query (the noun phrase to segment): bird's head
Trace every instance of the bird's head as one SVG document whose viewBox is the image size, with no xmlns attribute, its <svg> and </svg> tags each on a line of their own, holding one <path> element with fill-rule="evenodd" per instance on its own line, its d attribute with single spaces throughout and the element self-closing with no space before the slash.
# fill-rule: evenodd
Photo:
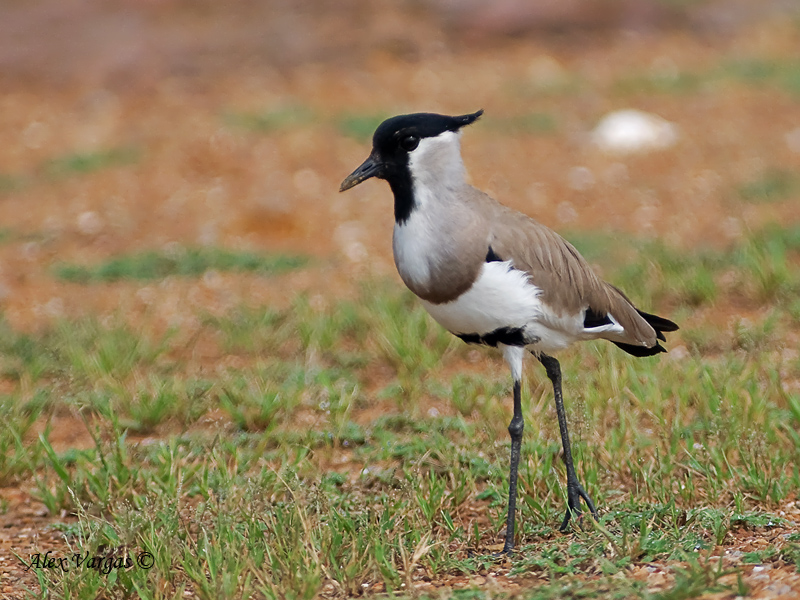
<svg viewBox="0 0 800 600">
<path fill-rule="evenodd" d="M 419 113 L 395 116 L 386 120 L 378 126 L 373 136 L 373 148 L 370 156 L 341 183 L 340 191 L 345 191 L 372 177 L 386 180 L 390 183 L 409 180 L 411 173 L 423 168 L 444 175 L 453 164 L 462 169 L 458 141 L 458 135 L 461 128 L 474 122 L 483 114 L 483 109 L 474 113 L 458 116 L 451 116 L 429 113 Z"/>
</svg>

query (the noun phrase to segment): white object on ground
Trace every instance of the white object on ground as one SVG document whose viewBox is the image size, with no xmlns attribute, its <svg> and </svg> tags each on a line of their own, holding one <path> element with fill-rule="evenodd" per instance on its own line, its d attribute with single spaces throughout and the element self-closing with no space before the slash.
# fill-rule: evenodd
<svg viewBox="0 0 800 600">
<path fill-rule="evenodd" d="M 614 153 L 636 153 L 667 148 L 675 144 L 678 138 L 678 130 L 675 125 L 656 115 L 632 109 L 627 109 L 610 113 L 603 117 L 592 132 L 591 136 L 593 143 L 605 152 Z"/>
</svg>

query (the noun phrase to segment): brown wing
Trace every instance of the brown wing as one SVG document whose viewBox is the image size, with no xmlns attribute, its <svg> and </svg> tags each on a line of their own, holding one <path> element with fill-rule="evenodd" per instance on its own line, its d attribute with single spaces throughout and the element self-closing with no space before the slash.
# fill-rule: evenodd
<svg viewBox="0 0 800 600">
<path fill-rule="evenodd" d="M 600 279 L 585 260 L 572 245 L 552 230 L 527 216 L 498 203 L 481 192 L 475 191 L 484 198 L 474 198 L 488 214 L 491 229 L 489 233 L 489 246 L 500 259 L 513 261 L 514 266 L 529 273 L 532 283 L 542 290 L 542 301 L 554 311 L 565 315 L 581 313 L 587 307 L 600 314 L 610 314 L 625 329 L 626 339 L 630 344 L 652 347 L 657 343 L 656 332 L 621 291 Z"/>
</svg>

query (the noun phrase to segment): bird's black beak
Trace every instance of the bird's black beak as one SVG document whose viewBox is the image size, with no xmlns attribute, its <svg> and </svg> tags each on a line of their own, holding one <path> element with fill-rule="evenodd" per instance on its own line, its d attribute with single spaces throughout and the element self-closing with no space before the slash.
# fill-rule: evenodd
<svg viewBox="0 0 800 600">
<path fill-rule="evenodd" d="M 375 158 L 374 154 L 372 154 L 343 181 L 340 187 L 340 192 L 345 191 L 372 177 L 380 177 L 383 170 L 383 164 Z"/>
</svg>

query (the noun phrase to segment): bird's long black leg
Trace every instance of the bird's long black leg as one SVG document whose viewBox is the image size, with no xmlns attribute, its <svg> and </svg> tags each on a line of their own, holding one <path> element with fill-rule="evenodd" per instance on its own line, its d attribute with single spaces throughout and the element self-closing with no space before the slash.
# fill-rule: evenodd
<svg viewBox="0 0 800 600">
<path fill-rule="evenodd" d="M 513 417 L 508 429 L 511 439 L 511 455 L 509 485 L 509 492 L 506 537 L 503 552 L 509 554 L 514 549 L 515 527 L 515 514 L 517 490 L 518 470 L 524 426 L 521 404 L 521 381 L 515 379 L 513 389 Z"/>
<path fill-rule="evenodd" d="M 565 532 L 572 515 L 580 517 L 581 513 L 580 498 L 585 501 L 593 517 L 597 519 L 596 509 L 592 501 L 577 479 L 572 456 L 566 417 L 563 403 L 561 381 L 561 371 L 559 362 L 553 357 L 542 353 L 538 358 L 545 368 L 548 377 L 553 384 L 555 400 L 567 474 L 567 483 L 568 505 L 565 517 L 560 527 L 560 531 Z"/>
</svg>

